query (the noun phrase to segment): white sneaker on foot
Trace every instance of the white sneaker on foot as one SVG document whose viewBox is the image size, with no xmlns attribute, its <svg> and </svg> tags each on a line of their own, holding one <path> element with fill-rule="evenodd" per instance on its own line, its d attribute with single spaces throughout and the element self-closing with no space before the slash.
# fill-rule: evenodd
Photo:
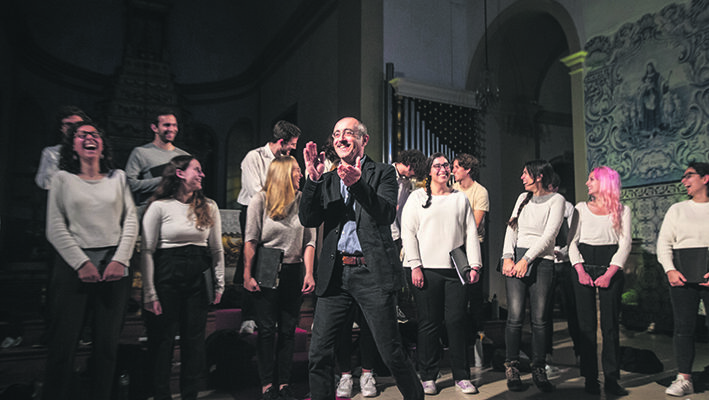
<svg viewBox="0 0 709 400">
<path fill-rule="evenodd" d="M 672 396 L 683 396 L 694 392 L 693 388 L 693 384 L 691 380 L 687 380 L 682 374 L 678 374 L 676 379 L 672 383 L 666 390 L 665 393 Z"/>
<path fill-rule="evenodd" d="M 460 380 L 455 382 L 455 385 L 462 393 L 467 394 L 474 394 L 478 393 L 478 389 L 474 386 L 470 380 Z"/>
<path fill-rule="evenodd" d="M 245 320 L 247 321 L 243 321 L 240 327 L 239 333 L 243 335 L 249 335 L 253 334 L 257 327 L 255 321 L 253 320 Z"/>
<path fill-rule="evenodd" d="M 337 385 L 336 392 L 336 397 L 347 398 L 352 398 L 352 393 L 353 383 L 351 374 L 343 374 L 340 379 Z"/>
<path fill-rule="evenodd" d="M 436 395 L 438 392 L 435 382 L 436 381 L 430 380 L 426 381 L 422 381 L 422 385 L 424 393 L 428 395 Z"/>
<path fill-rule="evenodd" d="M 372 373 L 373 372 L 363 372 L 360 378 L 360 390 L 363 397 L 373 397 L 377 396 L 378 392 L 376 386 L 376 381 Z"/>
</svg>

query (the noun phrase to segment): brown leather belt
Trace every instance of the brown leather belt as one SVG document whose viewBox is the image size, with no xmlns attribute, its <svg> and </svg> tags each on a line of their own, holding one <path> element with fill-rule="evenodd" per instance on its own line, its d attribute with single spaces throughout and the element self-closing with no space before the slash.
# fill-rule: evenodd
<svg viewBox="0 0 709 400">
<path fill-rule="evenodd" d="M 344 255 L 343 253 L 342 258 L 342 264 L 348 266 L 355 266 L 365 264 L 365 260 L 363 256 L 356 256 Z"/>
</svg>

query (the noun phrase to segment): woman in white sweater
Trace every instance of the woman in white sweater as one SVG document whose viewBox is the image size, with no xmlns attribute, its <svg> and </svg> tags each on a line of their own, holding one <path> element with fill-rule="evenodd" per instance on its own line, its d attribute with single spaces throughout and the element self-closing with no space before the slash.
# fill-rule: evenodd
<svg viewBox="0 0 709 400">
<path fill-rule="evenodd" d="M 288 156 L 275 159 L 269 166 L 263 190 L 254 195 L 248 207 L 244 252 L 244 288 L 253 293 L 253 303 L 258 329 L 257 356 L 263 399 L 293 400 L 293 396 L 289 387 L 295 338 L 295 331 L 299 317 L 302 295 L 311 293 L 315 286 L 313 271 L 316 237 L 314 228 L 305 228 L 300 222 L 298 215 L 301 193 L 299 189 L 302 173 L 295 158 Z M 258 247 L 283 250 L 283 258 L 277 288 L 261 287 L 254 277 Z"/>
<path fill-rule="evenodd" d="M 202 192 L 202 180 L 205 176 L 197 159 L 184 155 L 173 158 L 163 173 L 163 177 L 147 208 L 142 221 L 143 230 L 141 251 L 143 274 L 143 300 L 146 313 L 149 348 L 153 362 L 154 396 L 155 400 L 171 399 L 170 382 L 174 341 L 176 335 L 180 334 L 180 386 L 182 399 L 193 400 L 197 398 L 200 380 L 205 368 L 205 331 L 209 300 L 213 296 L 213 304 L 219 303 L 224 289 L 224 259 L 221 234 L 221 222 L 218 207 L 214 201 L 205 197 Z M 206 286 L 213 280 L 213 287 Z M 208 277 L 213 274 L 214 280 Z"/>
<path fill-rule="evenodd" d="M 597 319 L 596 296 L 597 291 L 600 305 L 601 327 L 603 340 L 602 361 L 605 381 L 604 389 L 607 393 L 618 396 L 628 395 L 627 391 L 619 385 L 620 372 L 619 318 L 624 279 L 622 269 L 631 251 L 631 210 L 620 203 L 620 194 L 621 184 L 619 174 L 609 167 L 601 166 L 592 170 L 586 183 L 589 196 L 589 202 L 581 202 L 576 205 L 570 231 L 569 257 L 578 277 L 573 282 L 580 333 L 580 363 L 581 375 L 585 377 L 585 391 L 591 394 L 600 394 L 600 385 L 598 381 L 597 340 Z"/>
<path fill-rule="evenodd" d="M 435 153 L 427 160 L 427 171 L 426 188 L 414 191 L 405 204 L 402 216 L 402 242 L 405 256 L 404 264 L 409 274 L 417 310 L 418 335 L 417 348 L 419 370 L 425 394 L 437 394 L 435 380 L 438 376 L 441 353 L 439 341 L 444 320 L 449 339 L 452 374 L 458 388 L 464 393 L 477 393 L 475 386 L 471 384 L 466 341 L 468 328 L 466 321 L 467 288 L 461 281 L 451 261 L 450 251 L 464 245 L 470 270 L 469 276 L 464 276 L 465 284 L 478 282 L 481 265 L 481 255 L 473 211 L 465 194 L 451 189 L 448 184 L 451 174 L 449 162 L 443 154 Z"/>
<path fill-rule="evenodd" d="M 69 130 L 60 149 L 59 171 L 53 178 L 49 192 L 46 233 L 48 239 L 61 257 L 53 268 L 49 289 L 50 318 L 44 399 L 75 399 L 78 395 L 72 389 L 74 357 L 85 314 L 92 307 L 94 317 L 91 378 L 91 398 L 108 400 L 111 394 L 119 335 L 129 294 L 130 282 L 128 269 L 138 231 L 138 225 L 132 196 L 123 171 L 113 169 L 108 144 L 102 131 L 93 122 L 83 122 Z"/>
<path fill-rule="evenodd" d="M 512 391 L 522 391 L 526 389 L 520 378 L 519 369 L 519 354 L 522 326 L 524 319 L 526 297 L 529 293 L 531 315 L 532 337 L 532 375 L 535 385 L 544 392 L 550 392 L 555 388 L 548 380 L 545 369 L 546 326 L 552 322 L 548 310 L 554 273 L 554 250 L 555 240 L 563 220 L 565 200 L 562 195 L 549 191 L 554 173 L 552 166 L 543 159 L 526 162 L 521 178 L 525 191 L 518 198 L 507 226 L 503 248 L 502 263 L 502 272 L 506 279 L 508 314 L 505 332 L 506 348 L 506 375 L 508 388 Z"/>
<path fill-rule="evenodd" d="M 699 162 L 692 162 L 684 172 L 681 181 L 691 199 L 672 205 L 667 211 L 659 233 L 657 244 L 657 256 L 666 273 L 670 286 L 670 295 L 673 307 L 674 323 L 674 349 L 679 373 L 675 381 L 667 389 L 665 393 L 674 396 L 683 396 L 693 393 L 693 386 L 691 375 L 695 352 L 694 347 L 696 318 L 700 297 L 705 306 L 709 306 L 709 273 L 704 269 L 705 275 L 693 279 L 678 270 L 683 268 L 676 261 L 672 253 L 683 256 L 688 252 L 698 254 L 697 261 L 701 261 L 701 254 L 705 263 L 699 267 L 706 268 L 707 252 L 709 248 L 709 231 L 706 226 L 709 219 L 709 163 Z"/>
</svg>

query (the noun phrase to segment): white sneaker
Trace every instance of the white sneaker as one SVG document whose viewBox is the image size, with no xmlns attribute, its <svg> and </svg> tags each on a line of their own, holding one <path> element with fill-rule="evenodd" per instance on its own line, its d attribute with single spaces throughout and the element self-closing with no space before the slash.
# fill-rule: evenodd
<svg viewBox="0 0 709 400">
<path fill-rule="evenodd" d="M 422 385 L 424 393 L 428 395 L 436 395 L 438 392 L 437 385 L 436 387 L 435 381 L 431 380 L 427 381 L 422 381 Z"/>
<path fill-rule="evenodd" d="M 545 366 L 545 370 L 549 379 L 552 379 L 557 377 L 561 374 L 561 370 L 557 367 L 548 364 Z"/>
<path fill-rule="evenodd" d="M 376 382 L 374 377 L 371 372 L 363 372 L 360 378 L 360 390 L 363 397 L 376 397 L 378 393 L 376 386 Z"/>
<path fill-rule="evenodd" d="M 665 393 L 672 396 L 682 396 L 693 393 L 693 384 L 691 380 L 686 380 L 682 374 L 678 374 L 676 379 L 672 383 L 666 390 Z"/>
<path fill-rule="evenodd" d="M 351 374 L 343 374 L 340 379 L 337 385 L 336 392 L 336 397 L 347 398 L 352 398 L 352 393 L 353 383 Z"/>
<path fill-rule="evenodd" d="M 249 335 L 253 334 L 257 327 L 255 321 L 253 320 L 245 320 L 247 321 L 243 321 L 240 328 L 239 333 L 243 335 Z"/>
<path fill-rule="evenodd" d="M 462 393 L 467 394 L 474 394 L 478 393 L 478 389 L 474 386 L 470 380 L 460 380 L 455 382 L 455 385 Z"/>
</svg>

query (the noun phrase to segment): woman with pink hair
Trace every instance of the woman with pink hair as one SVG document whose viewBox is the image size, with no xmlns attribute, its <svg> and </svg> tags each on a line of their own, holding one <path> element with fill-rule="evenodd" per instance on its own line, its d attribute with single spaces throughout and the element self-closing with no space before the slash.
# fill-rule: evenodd
<svg viewBox="0 0 709 400">
<path fill-rule="evenodd" d="M 597 326 L 596 293 L 598 291 L 601 315 L 601 329 L 603 341 L 602 354 L 602 363 L 604 375 L 604 389 L 608 394 L 623 396 L 629 394 L 619 383 L 620 373 L 619 317 L 624 280 L 622 269 L 631 250 L 631 210 L 620 203 L 620 192 L 621 184 L 618 172 L 606 166 L 601 166 L 592 170 L 586 183 L 588 189 L 589 201 L 576 204 L 570 232 L 569 258 L 578 275 L 578 280 L 574 280 L 574 288 L 580 332 L 580 363 L 581 375 L 585 377 L 585 391 L 591 394 L 600 394 L 600 385 L 598 379 L 597 340 L 596 334 Z"/>
</svg>

